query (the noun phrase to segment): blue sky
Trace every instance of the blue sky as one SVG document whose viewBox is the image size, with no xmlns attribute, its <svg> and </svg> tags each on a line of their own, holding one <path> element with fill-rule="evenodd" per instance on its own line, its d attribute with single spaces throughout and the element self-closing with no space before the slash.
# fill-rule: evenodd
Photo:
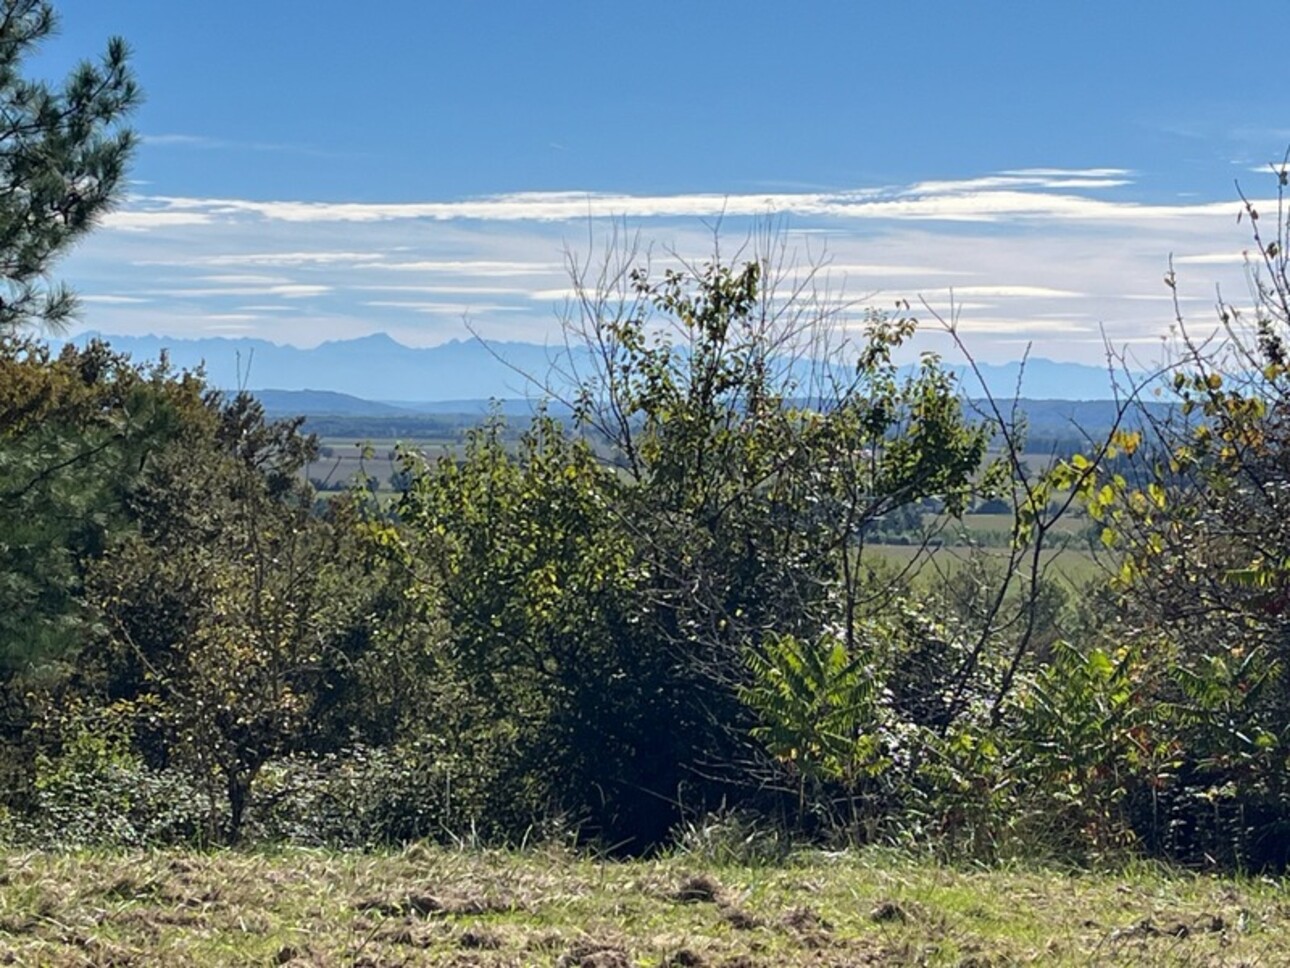
<svg viewBox="0 0 1290 968">
<path fill-rule="evenodd" d="M 54 76 L 119 33 L 130 42 L 147 101 L 133 120 L 143 136 L 130 199 L 58 269 L 84 295 L 83 329 L 182 336 L 251 335 L 303 345 L 379 331 L 420 346 L 468 335 L 465 321 L 494 339 L 549 339 L 570 286 L 565 256 L 589 257 L 624 223 L 658 264 L 711 251 L 713 221 L 721 218 L 724 248 L 734 251 L 757 219 L 777 218 L 792 277 L 808 262 L 828 262 L 828 302 L 849 312 L 920 296 L 944 311 L 954 299 L 971 346 L 986 360 L 1016 359 L 1029 343 L 1040 356 L 1098 360 L 1104 334 L 1149 356 L 1173 315 L 1161 277 L 1174 253 L 1187 315 L 1208 325 L 1217 283 L 1234 302 L 1244 295 L 1234 179 L 1258 197 L 1273 190 L 1266 166 L 1290 145 L 1290 115 L 1275 82 L 1280 67 L 1261 38 L 1279 34 L 1282 23 L 1268 4 L 1167 3 L 432 3 L 390 0 L 369 7 L 329 0 L 191 3 L 158 0 L 62 0 L 62 33 L 33 68 Z"/>
</svg>

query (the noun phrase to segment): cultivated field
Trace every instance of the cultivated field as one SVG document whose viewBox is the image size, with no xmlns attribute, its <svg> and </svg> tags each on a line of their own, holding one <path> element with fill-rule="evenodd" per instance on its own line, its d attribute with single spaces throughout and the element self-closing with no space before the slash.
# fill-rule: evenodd
<svg viewBox="0 0 1290 968">
<path fill-rule="evenodd" d="M 379 491 L 392 492 L 391 477 L 401 469 L 395 453 L 400 444 L 421 452 L 432 461 L 442 455 L 458 453 L 463 445 L 461 439 L 445 437 L 403 441 L 391 439 L 366 440 L 345 438 L 320 438 L 319 443 L 321 452 L 319 458 L 308 465 L 305 471 L 306 476 L 320 485 L 320 490 L 339 491 L 348 487 L 363 475 L 377 478 Z"/>
<path fill-rule="evenodd" d="M 865 546 L 864 555 L 900 568 L 914 566 L 920 582 L 934 584 L 963 570 L 977 568 L 975 555 L 984 556 L 986 560 L 996 560 L 1001 567 L 1007 562 L 1008 549 L 1001 547 L 974 549 L 962 546 L 947 545 L 925 549 L 909 545 L 871 544 Z M 1090 582 L 1107 578 L 1110 558 L 1096 557 L 1085 548 L 1047 548 L 1042 555 L 1042 565 L 1045 574 L 1076 590 L 1084 588 Z M 1029 567 L 1028 557 L 1024 566 Z"/>
<path fill-rule="evenodd" d="M 418 848 L 387 855 L 336 854 L 298 850 L 277 853 L 7 854 L 0 877 L 0 962 L 37 965 L 381 965 L 730 966 L 911 964 L 924 965 L 1278 965 L 1290 963 L 1290 906 L 1283 885 L 1269 880 L 1234 880 L 1150 870 L 1111 874 L 955 870 L 882 854 L 808 855 L 773 866 L 735 866 L 685 857 L 655 862 L 601 862 L 560 853 L 485 853 Z"/>
</svg>

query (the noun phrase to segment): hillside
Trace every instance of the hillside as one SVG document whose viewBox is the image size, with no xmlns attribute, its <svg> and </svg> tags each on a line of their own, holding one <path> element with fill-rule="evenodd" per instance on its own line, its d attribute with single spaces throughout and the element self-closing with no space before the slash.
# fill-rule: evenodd
<svg viewBox="0 0 1290 968">
<path fill-rule="evenodd" d="M 522 422 L 533 414 L 536 402 L 528 399 L 463 399 L 459 400 L 379 402 L 333 392 L 268 389 L 254 391 L 271 416 L 279 418 L 305 416 L 307 429 L 324 436 L 382 439 L 410 439 L 440 436 L 476 423 L 493 410 Z M 1110 429 L 1117 416 L 1117 404 L 1111 400 L 1084 400 L 1024 399 L 1017 401 L 1018 414 L 1023 416 L 1032 451 L 1069 450 Z M 1145 417 L 1162 418 L 1168 414 L 1170 405 L 1153 401 L 1125 417 L 1127 424 L 1139 424 Z M 973 400 L 970 407 L 979 413 L 987 412 L 986 401 Z M 555 415 L 567 414 L 567 408 L 555 403 L 548 408 Z"/>
<path fill-rule="evenodd" d="M 254 392 L 268 413 L 285 416 L 307 415 L 312 416 L 395 417 L 406 417 L 414 415 L 411 410 L 390 404 L 368 400 L 335 391 L 262 389 Z"/>
</svg>

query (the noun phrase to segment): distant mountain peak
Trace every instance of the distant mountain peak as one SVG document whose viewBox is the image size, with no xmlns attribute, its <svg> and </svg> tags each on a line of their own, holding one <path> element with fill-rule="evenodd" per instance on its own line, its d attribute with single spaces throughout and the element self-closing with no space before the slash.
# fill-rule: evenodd
<svg viewBox="0 0 1290 968">
<path fill-rule="evenodd" d="M 140 362 L 156 359 L 165 348 L 176 367 L 191 368 L 204 363 L 208 379 L 216 388 L 233 389 L 246 384 L 292 391 L 316 390 L 345 394 L 365 400 L 441 401 L 503 399 L 532 396 L 533 387 L 525 383 L 524 373 L 543 379 L 550 371 L 553 358 L 568 352 L 562 343 L 546 344 L 457 338 L 433 347 L 408 347 L 382 331 L 351 339 L 330 340 L 310 349 L 276 344 L 257 337 L 127 337 L 84 332 L 73 340 L 80 345 L 97 336 Z M 1109 399 L 1112 395 L 1112 382 L 1105 368 L 1034 357 L 1026 362 L 1020 392 L 1024 396 L 1072 400 Z M 1021 363 L 981 364 L 981 374 L 997 397 L 1010 399 L 1016 390 Z M 960 374 L 964 392 L 975 397 L 980 390 L 965 366 L 946 363 L 946 368 Z"/>
<path fill-rule="evenodd" d="M 352 347 L 356 346 L 373 347 L 396 347 L 402 349 L 413 349 L 404 344 L 400 343 L 387 333 L 383 332 L 377 332 L 354 338 L 327 340 L 319 346 L 341 346 Z"/>
</svg>

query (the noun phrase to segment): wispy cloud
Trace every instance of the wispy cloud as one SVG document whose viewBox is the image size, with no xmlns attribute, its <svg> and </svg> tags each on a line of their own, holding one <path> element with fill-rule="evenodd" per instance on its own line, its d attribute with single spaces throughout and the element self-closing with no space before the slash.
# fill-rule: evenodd
<svg viewBox="0 0 1290 968">
<path fill-rule="evenodd" d="M 380 252 L 316 251 L 288 251 L 284 252 L 239 252 L 214 255 L 190 255 L 161 259 L 138 261 L 136 265 L 158 265 L 224 267 L 248 266 L 285 267 L 315 265 L 355 264 L 380 260 L 385 256 Z"/>
<path fill-rule="evenodd" d="M 136 305 L 150 302 L 146 297 L 111 294 L 90 293 L 88 294 L 78 294 L 78 299 L 81 303 L 90 304 L 113 305 Z"/>
<path fill-rule="evenodd" d="M 141 137 L 145 144 L 164 146 L 192 147 L 201 148 L 218 147 L 224 144 L 221 140 L 197 135 L 177 133 L 162 133 L 158 134 L 146 134 Z"/>
<path fill-rule="evenodd" d="M 1128 178 L 1135 174 L 1131 169 L 1116 167 L 1071 168 L 1057 167 L 1032 167 L 1019 169 L 1009 169 L 999 173 L 1003 175 L 1027 177 L 1068 178 Z"/>
<path fill-rule="evenodd" d="M 591 219 L 732 218 L 780 215 L 843 220 L 934 220 L 956 222 L 1083 221 L 1118 224 L 1233 212 L 1231 203 L 1158 204 L 1105 198 L 1074 191 L 1111 188 L 1133 184 L 1129 176 L 1103 177 L 1014 173 L 959 180 L 925 181 L 893 189 L 864 189 L 834 193 L 802 192 L 793 193 L 644 195 L 571 192 L 521 192 L 461 200 L 389 203 L 269 201 L 140 195 L 118 217 L 129 217 L 127 227 L 146 227 L 150 218 L 162 227 L 176 219 L 195 218 L 207 222 L 257 221 L 298 224 L 395 222 L 399 221 L 572 222 Z"/>
<path fill-rule="evenodd" d="M 497 313 L 524 312 L 524 307 L 500 304 L 423 301 L 378 300 L 365 302 L 363 305 L 380 308 L 404 309 L 420 313 L 436 315 L 452 315 L 459 316 L 483 313 Z"/>
<path fill-rule="evenodd" d="M 833 276 L 875 277 L 885 279 L 907 276 L 912 276 L 922 278 L 940 276 L 959 276 L 971 274 L 960 269 L 932 266 L 892 265 L 877 263 L 843 263 L 829 261 L 822 268 Z"/>
<path fill-rule="evenodd" d="M 1093 324 L 1067 320 L 1019 318 L 1009 319 L 996 319 L 965 317 L 958 322 L 956 329 L 962 334 L 976 334 L 1026 336 L 1032 338 L 1056 334 L 1083 333 L 1097 331 Z"/>
<path fill-rule="evenodd" d="M 1042 286 L 1020 285 L 967 285 L 938 290 L 924 290 L 924 294 L 933 296 L 944 295 L 990 297 L 1033 297 L 1066 299 L 1086 297 L 1086 293 Z"/>
<path fill-rule="evenodd" d="M 445 273 L 487 277 L 492 276 L 504 277 L 509 276 L 544 275 L 554 272 L 562 272 L 566 266 L 561 262 L 509 262 L 485 260 L 425 260 L 390 262 L 374 260 L 361 264 L 360 268 L 419 273 Z"/>
<path fill-rule="evenodd" d="M 1207 253 L 1173 256 L 1173 262 L 1178 265 L 1241 265 L 1245 263 L 1248 257 L 1245 251 L 1231 251 L 1229 252 Z"/>
<path fill-rule="evenodd" d="M 199 211 L 130 209 L 110 212 L 102 217 L 101 223 L 104 228 L 126 231 L 141 231 L 210 224 L 215 220 L 211 215 Z"/>
<path fill-rule="evenodd" d="M 903 193 L 909 195 L 938 194 L 961 194 L 1004 189 L 1013 190 L 1038 188 L 1043 189 L 1086 189 L 1119 187 L 1133 183 L 1126 172 L 1109 169 L 1100 169 L 1090 172 L 1060 172 L 1053 170 L 1032 169 L 1028 171 L 1017 171 L 991 176 L 960 180 L 930 181 L 916 183 Z"/>
<path fill-rule="evenodd" d="M 88 293 L 85 324 L 106 332 L 201 332 L 219 315 L 218 325 L 248 326 L 267 338 L 301 345 L 383 330 L 410 344 L 425 345 L 466 335 L 462 316 L 491 338 L 546 340 L 558 326 L 562 306 L 575 292 L 568 275 L 570 261 L 595 268 L 597 254 L 605 245 L 640 243 L 640 257 L 658 271 L 678 257 L 702 262 L 711 252 L 714 220 L 735 237 L 772 217 L 790 254 L 783 278 L 790 285 L 817 285 L 820 304 L 862 318 L 864 307 L 925 298 L 938 310 L 961 312 L 960 326 L 984 357 L 1014 357 L 1016 340 L 1031 340 L 1044 355 L 1097 357 L 1091 341 L 1104 333 L 1121 342 L 1158 338 L 1173 319 L 1162 277 L 1174 252 L 1182 303 L 1204 313 L 1218 283 L 1234 290 L 1243 277 L 1244 228 L 1234 223 L 1240 200 L 1153 198 L 1136 188 L 1137 174 L 1127 169 L 1043 167 L 847 191 L 816 190 L 658 195 L 573 192 L 520 192 L 468 199 L 390 203 L 277 201 L 136 195 L 65 262 L 68 279 Z"/>
<path fill-rule="evenodd" d="M 325 285 L 291 284 L 276 284 L 255 286 L 235 285 L 224 287 L 157 289 L 143 290 L 147 295 L 162 296 L 184 299 L 197 299 L 210 297 L 270 295 L 275 295 L 287 298 L 299 298 L 322 295 L 331 291 L 333 287 Z"/>
<path fill-rule="evenodd" d="M 186 133 L 171 133 L 144 134 L 141 139 L 144 147 L 173 148 L 212 151 L 238 151 L 294 154 L 315 157 L 350 157 L 354 152 L 340 152 L 305 144 L 239 140 Z"/>
<path fill-rule="evenodd" d="M 370 291 L 412 293 L 431 295 L 454 295 L 525 296 L 530 295 L 529 291 L 522 288 L 503 286 L 469 285 L 410 285 L 388 284 L 365 284 L 352 287 L 360 291 Z"/>
<path fill-rule="evenodd" d="M 233 285 L 271 286 L 288 284 L 292 281 L 287 277 L 251 273 L 239 274 L 220 273 L 220 274 L 201 275 L 197 278 L 208 282 Z"/>
</svg>

